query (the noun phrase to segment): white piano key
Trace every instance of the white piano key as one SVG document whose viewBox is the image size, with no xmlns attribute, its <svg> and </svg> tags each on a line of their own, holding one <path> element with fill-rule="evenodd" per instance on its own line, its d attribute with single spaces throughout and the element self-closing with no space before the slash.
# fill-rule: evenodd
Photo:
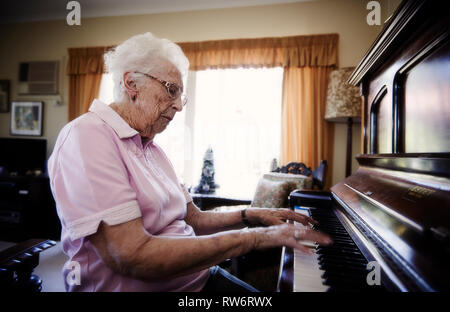
<svg viewBox="0 0 450 312">
<path fill-rule="evenodd" d="M 319 292 L 326 291 L 329 287 L 323 284 L 323 280 L 321 275 L 325 272 L 319 268 L 318 260 L 318 256 L 315 252 L 309 255 L 302 252 L 298 250 L 294 250 L 294 291 L 297 292 L 307 291 L 312 292 Z"/>
<path fill-rule="evenodd" d="M 319 268 L 318 260 L 318 256 L 315 251 L 316 243 L 307 241 L 302 244 L 312 249 L 313 254 L 307 254 L 298 250 L 294 250 L 294 283 L 293 292 L 323 292 L 327 291 L 329 287 L 323 284 L 322 274 L 325 272 Z M 308 207 L 301 207 L 300 209 L 296 209 L 297 212 L 310 216 L 309 209 Z M 302 224 L 294 222 L 297 226 Z"/>
</svg>

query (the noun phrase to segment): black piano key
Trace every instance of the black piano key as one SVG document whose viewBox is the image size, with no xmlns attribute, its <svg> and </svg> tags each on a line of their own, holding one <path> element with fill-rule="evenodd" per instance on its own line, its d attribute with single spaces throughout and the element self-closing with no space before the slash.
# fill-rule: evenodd
<svg viewBox="0 0 450 312">
<path fill-rule="evenodd" d="M 361 254 L 359 252 L 343 250 L 330 249 L 320 248 L 321 249 L 317 249 L 316 252 L 317 254 L 330 255 L 342 255 L 353 256 L 357 256 Z"/>
<path fill-rule="evenodd" d="M 342 286 L 347 287 L 351 285 L 355 287 L 366 287 L 368 286 L 366 280 L 361 278 L 359 279 L 353 279 L 342 277 L 330 276 L 324 279 L 324 285 L 339 287 Z"/>
<path fill-rule="evenodd" d="M 343 249 L 331 249 L 317 248 L 316 251 L 317 254 L 322 255 L 326 255 L 324 256 L 331 255 L 340 256 L 340 255 L 344 256 L 353 257 L 361 256 L 361 255 L 358 250 L 342 248 Z"/>
<path fill-rule="evenodd" d="M 315 248 L 318 250 L 328 250 L 345 251 L 349 251 L 356 252 L 360 253 L 360 249 L 355 246 L 350 246 L 336 245 L 332 244 L 334 245 L 324 246 L 320 246 L 320 245 Z"/>
<path fill-rule="evenodd" d="M 320 226 L 335 226 L 341 228 L 343 228 L 342 224 L 338 221 L 328 220 L 319 220 L 322 221 L 317 224 Z"/>
<path fill-rule="evenodd" d="M 328 264 L 320 266 L 321 269 L 325 270 L 325 274 L 332 272 L 336 272 L 339 274 L 363 274 L 367 275 L 369 272 L 366 268 L 349 266 L 343 266 Z"/>
<path fill-rule="evenodd" d="M 331 269 L 326 271 L 321 275 L 322 279 L 331 278 L 341 279 L 348 280 L 366 280 L 367 273 L 366 272 L 356 271 L 351 271 L 345 270 L 347 271 L 337 270 L 339 269 L 333 270 Z"/>
<path fill-rule="evenodd" d="M 351 268 L 366 268 L 366 262 L 359 261 L 350 259 L 339 259 L 333 258 L 331 259 L 322 259 L 318 261 L 319 266 L 320 265 L 327 266 L 341 266 Z"/>
<path fill-rule="evenodd" d="M 322 227 L 327 227 L 331 228 L 335 227 L 336 228 L 343 229 L 343 227 L 339 222 L 329 221 L 322 221 L 317 224 L 317 226 Z"/>
<path fill-rule="evenodd" d="M 344 250 L 355 251 L 360 252 L 359 248 L 358 248 L 355 246 L 349 246 L 347 247 L 343 246 L 339 246 L 339 244 L 331 244 L 333 245 L 325 246 L 318 245 L 316 249 L 319 250 Z"/>
<path fill-rule="evenodd" d="M 325 232 L 331 235 L 337 235 L 347 237 L 349 237 L 347 232 L 343 230 L 324 228 L 319 227 L 317 230 L 323 232 Z"/>
<path fill-rule="evenodd" d="M 328 249 L 329 250 L 323 249 L 317 249 L 315 254 L 322 255 L 323 255 L 323 258 L 331 257 L 335 258 L 344 257 L 349 258 L 349 260 L 354 259 L 357 257 L 362 256 L 357 252 L 356 252 L 348 250 L 344 250 Z M 362 258 L 358 258 L 359 260 L 363 260 Z"/>
<path fill-rule="evenodd" d="M 358 285 L 352 284 L 346 285 L 348 284 L 342 284 L 340 285 L 332 285 L 328 288 L 327 292 L 355 292 L 368 291 L 372 289 L 368 288 L 370 287 Z"/>
<path fill-rule="evenodd" d="M 351 267 L 366 268 L 367 264 L 366 262 L 347 260 L 338 259 L 340 260 L 333 259 L 329 260 L 328 259 L 327 260 L 322 259 L 318 261 L 319 266 L 333 265 L 337 265 L 347 267 Z"/>
<path fill-rule="evenodd" d="M 332 278 L 339 279 L 347 280 L 360 281 L 366 280 L 366 276 L 368 275 L 363 273 L 365 272 L 344 271 L 336 271 L 330 270 L 325 272 L 321 275 L 322 279 Z"/>
<path fill-rule="evenodd" d="M 366 267 L 368 262 L 364 259 L 353 259 L 348 257 L 344 258 L 338 257 L 323 257 L 319 259 L 318 258 L 318 263 L 321 264 L 332 264 L 348 266 L 362 267 Z"/>
<path fill-rule="evenodd" d="M 348 243 L 356 246 L 356 245 L 352 239 L 348 237 L 342 236 L 343 235 L 336 237 L 335 238 L 334 243 L 336 244 L 341 242 L 344 243 Z"/>
<path fill-rule="evenodd" d="M 344 238 L 349 238 L 348 233 L 344 232 L 329 231 L 323 230 L 322 231 L 319 227 L 318 231 L 327 233 L 328 234 L 332 236 L 336 236 Z"/>
<path fill-rule="evenodd" d="M 335 237 L 334 243 L 335 245 L 340 244 L 345 244 L 349 245 L 356 246 L 356 244 L 351 239 L 343 237 Z"/>
<path fill-rule="evenodd" d="M 334 240 L 333 242 L 333 246 L 344 247 L 353 248 L 357 248 L 355 244 L 354 243 L 338 240 Z"/>
<path fill-rule="evenodd" d="M 326 261 L 333 262 L 337 262 L 353 264 L 353 263 L 357 263 L 366 265 L 367 264 L 367 260 L 361 256 L 362 257 L 356 256 L 351 256 L 353 257 L 345 256 L 325 255 L 319 255 L 318 258 L 319 262 L 328 262 Z"/>
</svg>

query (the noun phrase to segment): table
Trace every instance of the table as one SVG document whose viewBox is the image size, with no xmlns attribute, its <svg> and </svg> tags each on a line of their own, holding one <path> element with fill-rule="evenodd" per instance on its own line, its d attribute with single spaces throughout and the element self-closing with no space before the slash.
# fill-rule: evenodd
<svg viewBox="0 0 450 312">
<path fill-rule="evenodd" d="M 209 210 L 217 207 L 224 206 L 248 205 L 252 204 L 250 199 L 237 198 L 233 198 L 226 196 L 222 196 L 219 194 L 204 194 L 190 193 L 193 199 L 195 205 L 196 205 L 202 210 Z"/>
</svg>

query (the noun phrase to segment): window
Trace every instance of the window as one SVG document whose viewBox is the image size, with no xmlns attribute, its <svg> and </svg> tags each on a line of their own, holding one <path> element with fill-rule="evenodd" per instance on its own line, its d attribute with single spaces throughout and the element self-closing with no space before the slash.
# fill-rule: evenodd
<svg viewBox="0 0 450 312">
<path fill-rule="evenodd" d="M 109 104 L 113 102 L 114 101 L 113 96 L 113 88 L 114 86 L 112 76 L 111 74 L 104 74 L 103 73 L 102 78 L 100 85 L 98 98 L 103 102 Z"/>
<path fill-rule="evenodd" d="M 215 181 L 219 186 L 216 192 L 220 195 L 252 199 L 259 178 L 269 171 L 272 159 L 280 157 L 281 132 L 281 104 L 283 68 L 244 69 L 244 68 L 233 69 L 196 71 L 189 73 L 187 89 L 189 100 L 184 110 L 176 115 L 165 131 L 155 137 L 155 142 L 162 147 L 171 161 L 181 181 L 185 182 L 187 186 L 196 186 L 200 180 L 204 154 L 209 146 L 214 152 Z M 108 93 L 112 94 L 112 88 Z M 102 91 L 99 98 L 102 99 Z"/>
</svg>

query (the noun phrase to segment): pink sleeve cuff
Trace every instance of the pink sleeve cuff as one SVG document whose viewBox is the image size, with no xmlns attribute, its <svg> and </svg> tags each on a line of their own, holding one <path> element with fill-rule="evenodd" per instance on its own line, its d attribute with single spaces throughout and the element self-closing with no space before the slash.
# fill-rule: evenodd
<svg viewBox="0 0 450 312">
<path fill-rule="evenodd" d="M 67 224 L 67 228 L 71 239 L 75 240 L 79 238 L 86 237 L 97 232 L 98 227 L 101 221 L 103 221 L 107 224 L 111 226 L 116 225 L 127 222 L 133 220 L 142 216 L 141 211 L 136 200 L 128 203 L 122 204 L 112 208 L 78 219 Z"/>
</svg>

